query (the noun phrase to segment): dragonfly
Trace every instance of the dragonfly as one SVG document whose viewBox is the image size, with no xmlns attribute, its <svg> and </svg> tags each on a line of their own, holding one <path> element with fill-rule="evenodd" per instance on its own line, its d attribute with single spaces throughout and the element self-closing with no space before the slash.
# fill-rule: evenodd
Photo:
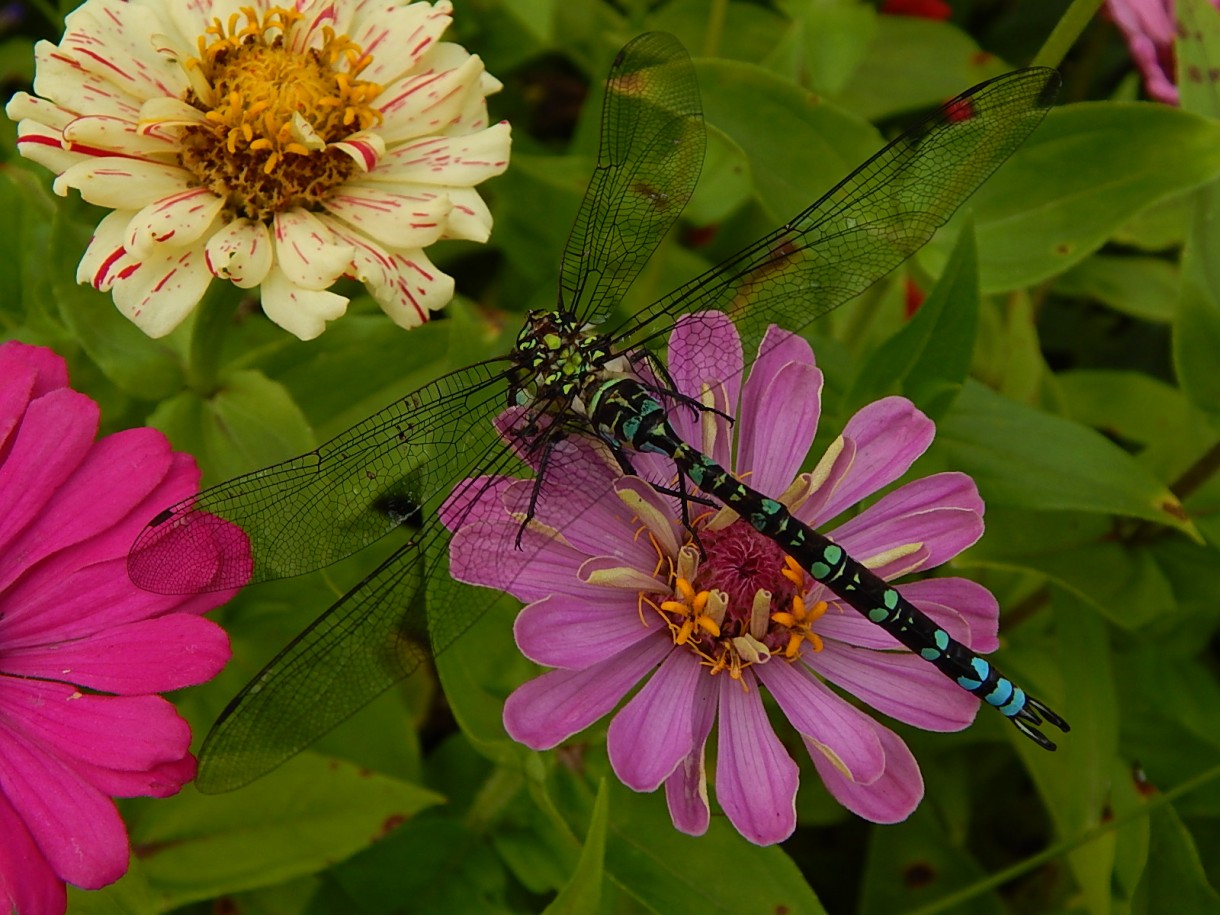
<svg viewBox="0 0 1220 915">
<path fill-rule="evenodd" d="M 994 701 L 1013 684 L 908 603 L 890 605 L 896 592 L 848 558 L 831 564 L 834 546 L 696 452 L 666 438 L 664 425 L 636 440 L 640 420 L 660 408 L 655 390 L 612 384 L 611 369 L 634 364 L 668 335 L 679 316 L 717 309 L 733 317 L 746 352 L 756 352 L 769 323 L 800 329 L 862 292 L 918 250 L 1037 127 L 1056 97 L 1060 77 L 1048 67 L 1017 70 L 973 87 L 904 132 L 791 220 L 632 316 L 613 320 L 627 291 L 685 208 L 701 171 L 707 134 L 693 64 L 680 42 L 667 33 L 649 32 L 631 41 L 614 59 L 605 88 L 598 159 L 562 255 L 556 310 L 530 313 L 512 352 L 449 373 L 405 396 L 308 453 L 222 483 L 157 514 L 128 553 L 129 576 L 141 588 L 164 593 L 198 593 L 302 574 L 330 565 L 397 531 L 407 535 L 394 552 L 287 645 L 226 707 L 200 747 L 197 787 L 208 794 L 235 789 L 274 769 L 457 640 L 497 598 L 450 600 L 449 532 L 436 516 L 442 502 L 470 506 L 495 477 L 529 472 L 525 454 L 535 455 L 534 503 L 548 474 L 560 472 L 594 500 L 610 490 L 602 469 L 578 465 L 580 450 L 557 447 L 568 435 L 599 436 L 630 470 L 630 448 L 663 446 L 694 485 L 733 508 L 794 554 L 814 576 L 970 690 L 999 707 L 1022 731 L 1050 750 L 1055 745 L 1036 729 L 1040 716 L 1066 731 L 1064 720 L 1014 687 L 1007 702 Z M 495 418 L 514 413 L 507 428 Z"/>
</svg>

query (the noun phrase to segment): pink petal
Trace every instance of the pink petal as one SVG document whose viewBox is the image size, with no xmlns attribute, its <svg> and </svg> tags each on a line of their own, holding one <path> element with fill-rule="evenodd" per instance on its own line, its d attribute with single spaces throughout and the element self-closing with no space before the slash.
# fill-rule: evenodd
<svg viewBox="0 0 1220 915">
<path fill-rule="evenodd" d="M 796 730 L 814 740 L 835 756 L 856 781 L 868 783 L 880 775 L 884 761 L 881 749 L 872 735 L 870 717 L 844 700 L 811 674 L 806 667 L 776 658 L 770 662 L 753 668 L 759 678 L 770 690 L 781 710 Z"/>
<path fill-rule="evenodd" d="M 514 740 L 538 750 L 551 748 L 587 727 L 608 713 L 635 684 L 662 661 L 674 647 L 667 632 L 623 651 L 592 667 L 579 671 L 558 670 L 546 673 L 522 685 L 507 698 L 503 714 L 504 728 Z"/>
<path fill-rule="evenodd" d="M 928 662 L 909 651 L 881 652 L 841 645 L 827 646 L 823 652 L 805 655 L 805 661 L 822 676 L 884 714 L 928 731 L 945 732 L 961 730 L 972 722 L 979 707 L 979 700 L 957 685 Z"/>
<path fill-rule="evenodd" d="M 767 496 L 778 499 L 796 476 L 813 441 L 820 413 L 820 397 L 823 379 L 821 371 L 809 364 L 789 363 L 778 370 L 767 385 L 759 384 L 752 390 L 751 383 L 758 372 L 756 365 L 745 394 L 758 398 L 749 410 L 743 407 L 738 426 L 738 450 L 735 470 L 740 475 L 747 475 L 750 486 Z"/>
<path fill-rule="evenodd" d="M 92 637 L 7 651 L 0 665 L 5 673 L 45 680 L 56 680 L 112 694 L 130 696 L 162 692 L 200 684 L 214 677 L 224 666 L 230 655 L 228 638 L 223 629 L 211 621 L 177 612 L 168 616 L 107 628 Z"/>
<path fill-rule="evenodd" d="M 514 622 L 514 636 L 519 649 L 529 659 L 543 666 L 567 669 L 583 669 L 600 662 L 610 653 L 616 653 L 641 641 L 663 625 L 655 613 L 640 615 L 634 599 L 623 598 L 617 605 L 609 602 L 613 595 L 608 593 L 606 602 L 595 604 L 566 595 L 552 594 L 524 607 Z"/>
<path fill-rule="evenodd" d="M 613 719 L 608 732 L 607 747 L 612 767 L 621 781 L 635 791 L 648 792 L 655 790 L 693 750 L 695 707 L 691 700 L 699 680 L 707 676 L 695 655 L 684 651 L 672 651 L 644 686 Z"/>
<path fill-rule="evenodd" d="M 4 793 L 0 792 L 0 857 L 0 911 L 36 915 L 60 915 L 66 910 L 66 894 L 64 884 L 53 871 L 19 816 L 6 799 Z"/>
<path fill-rule="evenodd" d="M 442 505 L 438 513 L 439 520 L 451 533 L 457 531 L 463 525 L 480 521 L 500 521 L 504 520 L 503 492 L 519 481 L 503 476 L 480 476 L 465 479 L 458 483 Z"/>
<path fill-rule="evenodd" d="M 720 676 L 718 750 L 715 787 L 717 799 L 733 826 L 748 840 L 760 845 L 774 844 L 790 837 L 796 826 L 795 800 L 799 779 L 799 769 L 782 745 L 768 721 L 756 683 L 748 675 L 740 682 L 726 676 Z"/>
<path fill-rule="evenodd" d="M 70 767 L 52 755 L 36 750 L 6 724 L 5 716 L 0 717 L 0 796 L 6 797 L 24 823 L 56 874 L 75 885 L 89 889 L 99 888 L 116 880 L 127 870 L 128 844 L 123 823 L 110 799 L 78 777 Z"/>
<path fill-rule="evenodd" d="M 885 755 L 884 771 L 880 777 L 867 785 L 853 782 L 841 772 L 814 746 L 807 746 L 814 764 L 832 796 L 850 811 L 867 820 L 878 823 L 895 823 L 903 821 L 915 810 L 923 796 L 923 785 L 921 773 L 913 755 L 900 738 L 888 729 L 875 722 L 869 722 Z"/>
<path fill-rule="evenodd" d="M 706 743 L 716 716 L 719 685 L 711 676 L 700 677 L 690 698 L 695 711 L 692 722 L 693 748 L 665 782 L 667 805 L 675 828 L 688 835 L 703 835 L 709 826 L 710 816 L 706 779 Z"/>
<path fill-rule="evenodd" d="M 466 523 L 453 537 L 450 547 L 450 568 L 452 576 L 466 583 L 506 591 L 524 602 L 536 601 L 554 593 L 566 594 L 594 604 L 604 596 L 602 590 L 581 582 L 579 570 L 586 557 L 578 551 L 547 534 L 528 527 L 522 534 L 519 523 L 511 521 Z M 520 549 L 516 543 L 520 533 Z"/>
<path fill-rule="evenodd" d="M 802 516 L 804 520 L 816 527 L 902 476 L 931 443 L 935 433 L 934 424 L 909 401 L 901 397 L 887 397 L 867 405 L 854 415 L 843 430 L 843 438 L 852 440 L 856 449 L 851 468 L 813 518 Z"/>
<path fill-rule="evenodd" d="M 12 340 L 0 344 L 0 378 L 13 379 L 17 371 L 31 371 L 35 380 L 28 390 L 28 398 L 33 399 L 68 385 L 67 365 L 62 357 L 45 347 L 31 345 Z M 0 416 L 8 415 L 5 409 L 0 409 Z M 7 383 L 0 392 L 7 388 Z"/>
</svg>

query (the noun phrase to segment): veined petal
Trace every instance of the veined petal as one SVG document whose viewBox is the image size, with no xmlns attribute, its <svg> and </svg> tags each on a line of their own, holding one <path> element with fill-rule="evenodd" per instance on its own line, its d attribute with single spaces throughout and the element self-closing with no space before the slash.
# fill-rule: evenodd
<svg viewBox="0 0 1220 915">
<path fill-rule="evenodd" d="M 854 782 L 842 773 L 814 746 L 807 746 L 814 764 L 832 796 L 845 807 L 864 819 L 878 823 L 894 823 L 903 821 L 915 810 L 923 796 L 923 781 L 918 765 L 905 743 L 890 730 L 871 720 L 869 724 L 883 750 L 885 758 L 884 771 L 878 779 L 867 785 Z"/>
<path fill-rule="evenodd" d="M 191 188 L 168 196 L 147 206 L 136 214 L 128 224 L 124 246 L 133 257 L 142 260 L 152 255 L 163 246 L 174 249 L 178 249 L 194 244 L 213 227 L 226 202 L 205 188 Z"/>
<path fill-rule="evenodd" d="M 274 264 L 274 246 L 269 229 L 264 223 L 246 219 L 233 219 L 210 237 L 205 248 L 205 256 L 208 268 L 215 277 L 231 281 L 240 288 L 252 288 L 262 283 Z"/>
<path fill-rule="evenodd" d="M 900 397 L 888 397 L 865 406 L 854 415 L 843 431 L 843 437 L 852 441 L 855 446 L 851 468 L 837 483 L 833 495 L 829 497 L 811 523 L 817 526 L 834 517 L 873 493 L 898 479 L 927 448 L 935 434 L 934 424 L 909 401 Z"/>
<path fill-rule="evenodd" d="M 551 594 L 524 607 L 514 622 L 514 635 L 518 648 L 527 658 L 543 666 L 566 669 L 584 669 L 602 661 L 609 653 L 616 653 L 643 640 L 662 625 L 654 614 L 640 614 L 633 601 L 610 594 L 601 603 L 592 603 L 564 594 Z"/>
<path fill-rule="evenodd" d="M 727 676 L 719 676 L 719 723 L 717 768 L 715 785 L 717 799 L 735 828 L 748 840 L 760 845 L 774 844 L 790 837 L 796 826 L 795 800 L 800 771 L 777 737 L 767 718 L 757 686 L 748 675 L 740 683 Z"/>
<path fill-rule="evenodd" d="M 972 722 L 979 707 L 979 700 L 956 685 L 928 662 L 909 651 L 881 652 L 839 644 L 829 645 L 821 652 L 807 655 L 805 659 L 809 666 L 830 681 L 886 715 L 928 731 L 944 732 L 962 730 Z"/>
<path fill-rule="evenodd" d="M 549 672 L 525 683 L 510 695 L 505 703 L 503 717 L 505 729 L 514 740 L 536 749 L 548 749 L 584 729 L 609 712 L 635 684 L 660 663 L 674 646 L 666 633 L 644 641 L 608 658 L 601 663 L 579 671 L 558 670 Z"/>
<path fill-rule="evenodd" d="M 743 360 L 740 338 L 729 317 L 717 311 L 684 316 L 676 325 L 669 344 L 669 370 L 676 390 L 697 401 L 710 397 L 705 405 L 731 417 L 737 416 Z M 694 412 L 688 409 L 679 409 L 670 413 L 671 425 L 680 436 L 697 447 L 723 467 L 730 467 L 732 437 L 727 419 L 710 411 Z"/>
<path fill-rule="evenodd" d="M 345 314 L 348 299 L 324 289 L 303 288 L 294 283 L 277 265 L 270 270 L 260 285 L 261 301 L 264 312 L 276 324 L 292 333 L 302 340 L 314 339 L 322 333 L 328 320 L 333 320 Z"/>
<path fill-rule="evenodd" d="M 0 835 L 4 836 L 4 842 L 0 842 L 0 910 L 7 907 L 11 912 L 52 913 L 64 912 L 67 906 L 65 885 L 56 875 L 43 855 L 18 814 L 0 791 Z"/>
<path fill-rule="evenodd" d="M 660 786 L 695 748 L 695 706 L 692 702 L 698 679 L 708 677 L 695 656 L 686 652 L 672 651 L 646 684 L 612 720 L 607 737 L 607 748 L 612 767 L 621 781 L 635 791 L 650 792 Z"/>
<path fill-rule="evenodd" d="M 822 746 L 824 753 L 837 759 L 840 767 L 859 783 L 868 783 L 880 776 L 884 763 L 883 753 L 868 727 L 871 720 L 869 716 L 848 703 L 807 672 L 804 666 L 776 660 L 769 663 L 754 666 L 757 676 L 768 688 L 785 715 L 796 729 Z"/>
<path fill-rule="evenodd" d="M 77 188 L 84 200 L 95 205 L 116 209 L 138 209 L 175 194 L 192 189 L 190 174 L 180 167 L 150 161 L 119 157 L 87 158 L 68 168 L 53 182 L 53 190 L 61 196 L 66 196 L 68 188 Z"/>
<path fill-rule="evenodd" d="M 789 363 L 779 369 L 768 384 L 749 392 L 758 399 L 750 410 L 742 409 L 738 430 L 738 448 L 735 471 L 749 479 L 751 487 L 772 498 L 778 498 L 797 474 L 813 440 L 820 415 L 820 398 L 823 380 L 821 371 L 811 364 Z"/>
</svg>

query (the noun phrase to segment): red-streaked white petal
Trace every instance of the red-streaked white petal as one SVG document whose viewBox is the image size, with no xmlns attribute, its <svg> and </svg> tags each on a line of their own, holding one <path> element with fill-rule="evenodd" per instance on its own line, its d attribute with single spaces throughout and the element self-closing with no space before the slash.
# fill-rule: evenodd
<svg viewBox="0 0 1220 915">
<path fill-rule="evenodd" d="M 130 220 L 124 244 L 130 254 L 139 259 L 150 257 L 165 248 L 183 248 L 196 243 L 215 226 L 226 202 L 205 188 L 190 188 L 149 204 Z"/>
<path fill-rule="evenodd" d="M 269 228 L 263 223 L 240 218 L 228 223 L 209 238 L 205 250 L 208 269 L 218 278 L 231 281 L 240 288 L 252 288 L 262 283 L 274 264 L 274 247 Z"/>
<path fill-rule="evenodd" d="M 139 133 L 132 121 L 106 116 L 87 116 L 76 118 L 64 127 L 63 134 L 65 143 L 72 152 L 93 156 L 119 156 L 142 160 L 159 160 L 172 165 L 178 154 L 177 144 L 163 138 Z"/>
<path fill-rule="evenodd" d="M 27 119 L 20 122 L 18 126 L 17 148 L 21 155 L 53 171 L 60 172 L 90 160 L 86 155 L 64 149 L 60 131 L 45 127 L 36 121 Z"/>
<path fill-rule="evenodd" d="M 329 213 L 389 250 L 421 248 L 432 244 L 440 238 L 452 206 L 447 194 L 429 191 L 419 194 L 407 194 L 371 183 L 348 182 L 341 190 L 324 201 L 323 205 Z"/>
<path fill-rule="evenodd" d="M 134 121 L 139 113 L 140 101 L 80 64 L 73 55 L 62 52 L 50 42 L 40 41 L 35 48 L 36 64 L 34 86 L 35 94 L 52 101 L 66 110 L 96 116 L 112 116 Z"/>
<path fill-rule="evenodd" d="M 324 331 L 327 321 L 336 319 L 345 313 L 349 299 L 324 289 L 308 289 L 295 285 L 277 266 L 270 271 L 261 283 L 262 305 L 264 311 L 270 319 L 302 340 L 314 339 Z"/>
<path fill-rule="evenodd" d="M 369 177 L 374 180 L 384 175 L 392 180 L 469 187 L 502 173 L 507 166 L 512 133 L 507 122 L 502 122 L 477 133 L 454 137 L 429 137 L 389 150 Z"/>
<path fill-rule="evenodd" d="M 161 199 L 192 188 L 194 184 L 188 172 L 179 167 L 150 161 L 118 157 L 88 158 L 68 169 L 53 182 L 53 191 L 65 197 L 69 188 L 77 188 L 84 200 L 95 205 L 116 209 L 139 209 Z"/>
<path fill-rule="evenodd" d="M 492 216 L 486 204 L 477 192 L 469 188 L 452 187 L 445 189 L 452 205 L 442 237 L 453 239 L 464 239 L 482 243 L 489 238 L 493 221 Z"/>
<path fill-rule="evenodd" d="M 344 152 L 355 162 L 362 172 L 368 173 L 374 169 L 386 150 L 386 143 L 382 136 L 371 131 L 362 131 L 330 145 L 335 149 Z M 346 182 L 341 188 L 347 188 Z"/>
<path fill-rule="evenodd" d="M 385 119 L 379 131 L 391 145 L 423 135 L 438 133 L 447 128 L 460 117 L 467 103 L 468 95 L 477 91 L 484 63 L 476 56 L 471 56 L 459 48 L 466 60 L 446 66 L 435 62 L 433 68 L 422 73 L 414 73 L 397 84 L 386 87 L 376 102 Z"/>
<path fill-rule="evenodd" d="M 149 336 L 155 339 L 165 336 L 180 324 L 199 302 L 213 278 L 206 264 L 202 245 L 186 249 L 162 250 L 140 262 L 113 283 L 113 296 L 118 309 Z"/>
<path fill-rule="evenodd" d="M 95 229 L 91 240 L 78 266 L 76 276 L 77 282 L 90 284 L 102 292 L 109 291 L 117 280 L 128 275 L 138 268 L 139 262 L 128 254 L 124 244 L 127 232 L 127 225 L 135 214 L 133 211 L 115 210 L 102 219 Z"/>
<path fill-rule="evenodd" d="M 363 73 L 363 77 L 384 86 L 394 83 L 406 72 L 420 64 L 422 59 L 436 44 L 451 22 L 452 4 L 447 0 L 441 0 L 430 7 L 424 4 L 412 4 L 400 6 L 385 4 L 372 4 L 362 9 L 358 25 L 347 33 L 367 52 L 372 55 L 373 61 Z"/>
<path fill-rule="evenodd" d="M 65 33 L 58 47 L 81 67 L 105 80 L 130 97 L 141 100 L 158 96 L 180 97 L 187 91 L 188 83 L 183 71 L 177 63 L 158 54 L 151 37 L 164 29 L 155 7 L 110 0 L 91 0 L 70 14 L 65 21 Z"/>
<path fill-rule="evenodd" d="M 273 235 L 275 243 L 276 265 L 292 285 L 307 290 L 325 290 L 349 269 L 353 254 L 352 246 L 334 243 L 332 233 L 318 217 L 302 208 L 298 207 L 275 215 Z"/>
</svg>

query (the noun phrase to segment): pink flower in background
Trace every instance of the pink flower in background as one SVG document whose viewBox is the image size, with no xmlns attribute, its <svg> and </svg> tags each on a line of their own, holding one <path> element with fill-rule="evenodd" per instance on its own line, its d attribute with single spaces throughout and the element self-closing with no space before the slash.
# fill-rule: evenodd
<svg viewBox="0 0 1220 915">
<path fill-rule="evenodd" d="M 452 299 L 453 280 L 434 266 L 423 251 L 442 237 L 486 241 L 493 218 L 474 187 L 507 166 L 511 133 L 506 122 L 488 126 L 486 96 L 501 88 L 476 56 L 439 38 L 451 22 L 452 5 L 354 0 L 297 0 L 293 3 L 156 0 L 88 0 L 68 16 L 60 45 L 37 44 L 34 94 L 16 93 L 5 112 L 19 123 L 18 150 L 56 173 L 55 192 L 76 188 L 85 200 L 112 211 L 100 222 L 78 269 L 77 280 L 112 293 L 118 309 L 151 337 L 161 337 L 180 325 L 215 279 L 258 290 L 266 316 L 303 340 L 315 337 L 346 310 L 348 299 L 329 289 L 343 275 L 359 279 L 393 321 L 406 328 L 417 326 Z"/>
<path fill-rule="evenodd" d="M 829 688 L 828 682 L 893 718 L 933 731 L 959 730 L 971 722 L 980 703 L 810 578 L 774 544 L 732 513 L 690 504 L 703 555 L 684 527 L 678 501 L 654 487 L 674 488 L 675 466 L 657 455 L 631 455 L 638 476 L 624 476 L 602 447 L 585 439 L 570 436 L 554 448 L 530 525 L 521 531 L 535 482 L 490 476 L 458 489 L 442 509 L 442 520 L 454 533 L 450 555 L 453 576 L 468 583 L 505 590 L 526 603 L 515 624 L 516 643 L 528 658 L 554 669 L 519 687 L 505 704 L 504 723 L 510 735 L 534 749 L 550 748 L 593 724 L 642 686 L 615 715 L 608 731 L 608 756 L 619 779 L 638 792 L 665 786 L 672 821 L 683 833 L 702 834 L 709 824 L 705 746 L 717 724 L 716 797 L 735 828 L 758 845 L 782 841 L 794 830 L 798 769 L 769 722 L 761 697 L 764 686 L 800 737 L 829 792 L 848 809 L 873 822 L 901 821 L 915 809 L 924 791 L 918 765 L 899 736 Z M 669 365 L 676 390 L 737 419 L 675 407 L 669 412 L 675 429 L 765 495 L 782 500 L 804 523 L 820 526 L 899 478 L 932 441 L 934 425 L 904 398 L 888 397 L 857 412 L 813 473 L 799 473 L 817 429 L 822 379 L 805 340 L 772 327 L 744 384 L 741 342 L 726 315 L 710 313 L 682 319 L 670 340 Z M 969 477 L 946 472 L 907 483 L 828 531 L 828 536 L 886 580 L 934 568 L 975 542 L 982 532 L 982 503 Z M 968 580 L 946 577 L 903 584 L 902 593 L 963 643 L 983 653 L 997 647 L 998 604 L 987 590 Z"/>
<path fill-rule="evenodd" d="M 226 601 L 233 592 L 171 598 L 142 591 L 128 581 L 125 556 L 135 536 L 158 510 L 197 491 L 199 475 L 191 456 L 173 452 L 161 432 L 134 428 L 96 440 L 100 411 L 91 399 L 69 388 L 65 363 L 50 350 L 11 342 L 0 345 L 0 912 L 41 915 L 65 910 L 65 882 L 94 889 L 116 881 L 127 870 L 129 839 L 111 797 L 171 796 L 195 775 L 188 725 L 159 693 L 201 683 L 217 674 L 230 654 L 224 630 L 199 615 Z"/>
<path fill-rule="evenodd" d="M 1178 29 L 1173 0 L 1108 0 L 1107 6 L 1108 12 L 1125 36 L 1133 59 L 1143 75 L 1146 91 L 1151 98 L 1171 104 L 1178 104 L 1179 92 L 1175 82 L 1176 77 L 1173 45 Z M 1213 5 L 1220 7 L 1220 0 L 1213 0 Z"/>
</svg>

